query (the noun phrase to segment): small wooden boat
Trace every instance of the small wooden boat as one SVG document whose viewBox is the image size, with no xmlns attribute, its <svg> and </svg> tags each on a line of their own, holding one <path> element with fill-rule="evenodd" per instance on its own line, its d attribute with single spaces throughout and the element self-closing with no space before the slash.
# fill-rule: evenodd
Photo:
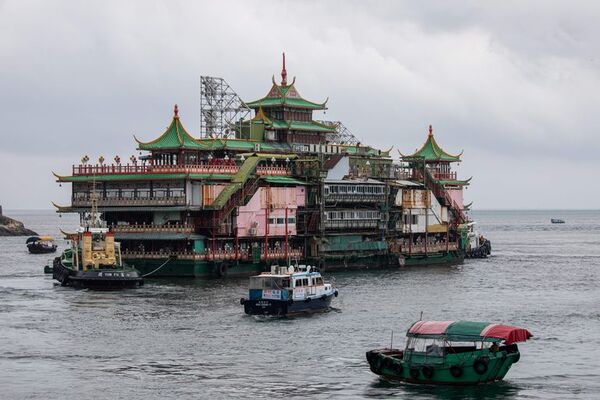
<svg viewBox="0 0 600 400">
<path fill-rule="evenodd" d="M 246 314 L 255 315 L 287 316 L 296 314 L 320 312 L 329 309 L 332 299 L 338 296 L 338 290 L 331 284 L 324 282 L 320 272 L 307 265 L 284 267 L 272 266 L 271 271 L 250 278 L 249 293 L 249 299 L 242 298 L 240 302 Z"/>
<path fill-rule="evenodd" d="M 35 254 L 43 254 L 56 252 L 57 247 L 54 243 L 54 238 L 49 236 L 32 236 L 27 239 L 26 242 L 27 247 L 30 253 Z"/>
<path fill-rule="evenodd" d="M 368 351 L 366 357 L 372 372 L 386 379 L 419 384 L 469 385 L 494 382 L 503 379 L 510 367 L 520 359 L 520 353 L 516 343 L 525 341 L 533 335 L 525 328 L 482 322 L 460 321 L 417 321 L 408 329 L 405 350 L 387 348 Z"/>
<path fill-rule="evenodd" d="M 563 224 L 566 222 L 562 219 L 558 219 L 552 218 L 551 221 L 552 224 Z"/>
</svg>

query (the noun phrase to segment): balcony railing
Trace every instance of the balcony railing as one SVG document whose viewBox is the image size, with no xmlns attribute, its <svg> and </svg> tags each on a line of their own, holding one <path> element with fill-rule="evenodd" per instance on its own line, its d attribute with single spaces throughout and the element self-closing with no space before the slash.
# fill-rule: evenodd
<svg viewBox="0 0 600 400">
<path fill-rule="evenodd" d="M 171 174 L 175 173 L 194 174 L 235 174 L 239 168 L 237 165 L 225 164 L 218 164 L 172 165 L 142 165 L 132 164 L 122 165 L 73 165 L 73 176 L 82 175 L 88 176 L 93 175 L 108 175 L 131 174 Z"/>
<path fill-rule="evenodd" d="M 116 233 L 155 233 L 159 232 L 176 233 L 193 233 L 195 229 L 190 225 L 179 224 L 171 225 L 143 224 L 139 225 L 112 225 L 111 230 Z"/>
<path fill-rule="evenodd" d="M 223 174 L 234 175 L 240 168 L 237 164 L 225 163 L 219 164 L 220 163 L 211 164 L 169 165 L 154 165 L 146 164 L 140 165 L 136 164 L 114 165 L 73 165 L 72 170 L 73 176 L 112 175 L 139 174 Z M 261 165 L 256 168 L 257 175 L 281 176 L 290 175 L 290 169 L 286 167 Z"/>
<path fill-rule="evenodd" d="M 290 175 L 291 172 L 289 168 L 284 167 L 272 166 L 257 166 L 256 171 L 257 175 L 279 176 L 283 176 Z"/>
<path fill-rule="evenodd" d="M 404 243 L 400 248 L 400 252 L 408 254 L 427 254 L 443 252 L 447 251 L 455 251 L 459 248 L 456 242 L 451 242 L 447 244 L 445 243 L 428 243 L 426 247 L 424 243 L 422 243 L 409 245 L 408 243 Z"/>
<path fill-rule="evenodd" d="M 125 259 L 165 259 L 169 257 L 175 257 L 178 259 L 186 260 L 209 261 L 248 260 L 254 259 L 250 251 L 241 249 L 237 251 L 230 249 L 220 249 L 213 251 L 207 249 L 205 252 L 199 253 L 188 251 L 136 251 L 124 250 L 121 256 Z M 285 259 L 286 254 L 284 249 L 270 249 L 267 254 L 261 253 L 260 260 L 280 260 Z M 303 256 L 303 249 L 290 249 L 287 254 L 290 259 L 301 259 Z"/>
<path fill-rule="evenodd" d="M 386 195 L 382 193 L 378 194 L 369 193 L 371 194 L 341 193 L 330 193 L 324 195 L 326 202 L 336 202 L 363 203 L 367 202 L 370 203 L 377 202 L 377 203 L 385 201 Z"/>
<path fill-rule="evenodd" d="M 324 229 L 354 229 L 371 228 L 375 228 L 379 227 L 380 221 L 378 218 L 373 220 L 327 220 L 322 222 Z"/>
<path fill-rule="evenodd" d="M 169 206 L 186 205 L 186 196 L 178 196 L 176 197 L 169 197 L 137 198 L 98 198 L 98 206 Z M 91 205 L 91 200 L 88 198 L 72 198 L 72 206 L 81 206 L 85 207 Z"/>
</svg>

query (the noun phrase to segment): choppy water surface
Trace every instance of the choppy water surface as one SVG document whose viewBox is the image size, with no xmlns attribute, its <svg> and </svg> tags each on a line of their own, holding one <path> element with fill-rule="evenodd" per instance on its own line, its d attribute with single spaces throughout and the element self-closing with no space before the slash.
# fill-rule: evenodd
<svg viewBox="0 0 600 400">
<path fill-rule="evenodd" d="M 457 267 L 407 268 L 393 270 L 327 274 L 326 279 L 334 277 L 341 294 L 330 313 L 301 318 L 261 320 L 245 316 L 238 299 L 246 294 L 244 280 L 149 280 L 142 289 L 119 292 L 97 292 L 60 287 L 41 271 L 47 256 L 27 254 L 23 238 L 0 238 L 0 398 L 121 398 L 136 399 L 161 398 L 251 398 L 267 397 L 342 398 L 506 398 L 598 398 L 600 391 L 600 212 L 581 211 L 559 212 L 486 212 L 476 213 L 482 231 L 493 241 L 493 257 L 485 260 L 470 260 Z M 401 345 L 405 329 L 424 312 L 424 319 L 464 319 L 500 321 L 528 327 L 536 337 L 521 346 L 522 356 L 502 383 L 474 388 L 422 387 L 382 382 L 370 372 L 363 353 L 370 348 L 389 346 L 391 329 L 395 332 L 395 345 Z M 72 215 L 59 219 L 53 212 L 13 212 L 13 216 L 41 234 L 58 234 L 58 226 L 68 230 L 77 224 Z M 565 225 L 550 225 L 550 217 L 565 218 Z"/>
</svg>

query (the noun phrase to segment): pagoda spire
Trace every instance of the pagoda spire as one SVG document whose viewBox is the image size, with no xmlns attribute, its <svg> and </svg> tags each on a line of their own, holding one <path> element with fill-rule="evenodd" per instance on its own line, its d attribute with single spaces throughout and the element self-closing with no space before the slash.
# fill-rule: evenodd
<svg viewBox="0 0 600 400">
<path fill-rule="evenodd" d="M 281 85 L 283 86 L 287 86 L 287 73 L 285 65 L 285 52 L 283 52 L 282 55 L 282 65 L 281 78 L 282 76 Z"/>
<path fill-rule="evenodd" d="M 431 123 L 429 126 L 429 136 L 433 136 L 433 132 Z"/>
<path fill-rule="evenodd" d="M 174 106 L 174 118 L 178 118 L 178 106 L 176 103 Z"/>
</svg>

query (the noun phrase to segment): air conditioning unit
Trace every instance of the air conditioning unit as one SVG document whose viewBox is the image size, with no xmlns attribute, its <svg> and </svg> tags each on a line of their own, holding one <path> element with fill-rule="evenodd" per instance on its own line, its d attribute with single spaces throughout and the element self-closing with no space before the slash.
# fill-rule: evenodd
<svg viewBox="0 0 600 400">
<path fill-rule="evenodd" d="M 259 152 L 261 150 L 261 146 L 260 143 L 254 143 L 254 150 L 255 152 Z"/>
</svg>

